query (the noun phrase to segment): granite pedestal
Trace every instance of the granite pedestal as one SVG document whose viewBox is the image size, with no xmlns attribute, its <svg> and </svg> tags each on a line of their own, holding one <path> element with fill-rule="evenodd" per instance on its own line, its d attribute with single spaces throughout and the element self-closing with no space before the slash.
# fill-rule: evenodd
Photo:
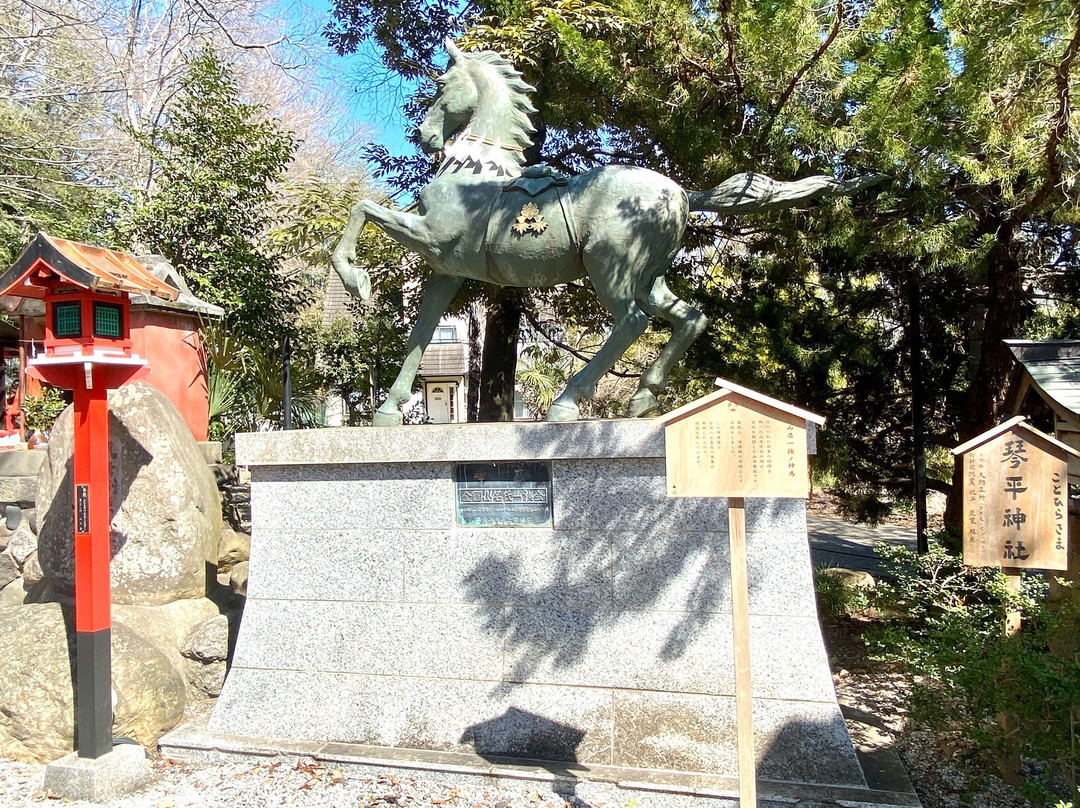
<svg viewBox="0 0 1080 808">
<path fill-rule="evenodd" d="M 46 766 L 44 786 L 47 792 L 58 795 L 69 801 L 108 802 L 116 800 L 130 793 L 147 782 L 150 777 L 150 770 L 144 748 L 133 744 L 121 744 L 113 747 L 111 751 L 95 759 L 81 758 L 76 751 Z"/>
<path fill-rule="evenodd" d="M 564 424 L 492 424 L 320 430 L 238 435 L 237 460 L 252 471 L 252 534 L 248 597 L 232 667 L 203 741 L 162 742 L 171 754 L 195 755 L 248 740 L 263 750 L 279 738 L 312 751 L 347 747 L 428 767 L 441 760 L 529 761 L 606 773 L 620 782 L 668 777 L 735 777 L 737 766 L 726 500 L 666 497 L 663 427 L 649 420 Z M 758 776 L 763 781 L 869 791 L 835 698 L 815 608 L 803 501 L 751 499 L 747 502 L 752 674 Z M 457 523 L 454 464 L 518 460 L 550 463 L 552 502 L 551 527 L 469 527 Z"/>
</svg>

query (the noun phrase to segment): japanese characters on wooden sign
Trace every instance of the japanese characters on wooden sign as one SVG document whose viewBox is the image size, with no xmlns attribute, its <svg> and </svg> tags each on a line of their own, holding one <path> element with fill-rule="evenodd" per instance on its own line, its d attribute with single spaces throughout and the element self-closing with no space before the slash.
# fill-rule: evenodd
<svg viewBox="0 0 1080 808">
<path fill-rule="evenodd" d="M 820 425 L 825 419 L 745 388 L 717 379 L 719 390 L 668 414 L 659 420 L 665 424 L 668 495 L 678 497 L 782 497 L 805 498 L 808 492 L 807 424 Z"/>
<path fill-rule="evenodd" d="M 1079 455 L 1075 450 L 1035 429 L 1018 416 L 954 449 L 953 454 L 963 457 L 963 537 L 964 561 L 967 565 L 1062 570 L 1068 567 L 1068 458 Z"/>
</svg>

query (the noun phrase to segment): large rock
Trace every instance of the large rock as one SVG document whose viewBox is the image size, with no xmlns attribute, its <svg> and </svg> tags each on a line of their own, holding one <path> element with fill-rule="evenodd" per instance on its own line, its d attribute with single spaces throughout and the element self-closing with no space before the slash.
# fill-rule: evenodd
<svg viewBox="0 0 1080 808">
<path fill-rule="evenodd" d="M 213 475 L 190 431 L 176 409 L 158 390 L 138 381 L 109 394 L 110 421 L 112 593 L 114 603 L 154 605 L 185 598 L 199 598 L 205 594 L 208 568 L 213 575 L 222 528 L 220 501 Z M 73 558 L 72 453 L 73 409 L 68 407 L 53 426 L 47 460 L 38 477 L 39 559 L 46 579 L 61 594 L 73 591 Z"/>
<path fill-rule="evenodd" d="M 248 560 L 250 555 L 250 536 L 236 531 L 226 525 L 223 530 L 218 550 L 218 557 L 217 561 L 218 573 L 230 571 L 237 564 Z"/>
<path fill-rule="evenodd" d="M 168 659 L 180 676 L 190 684 L 187 662 L 182 653 L 187 637 L 195 627 L 219 615 L 219 606 L 207 598 L 181 600 L 156 606 L 112 605 L 112 615 L 114 623 L 124 624 L 147 640 Z M 192 694 L 196 694 L 196 690 L 190 690 Z"/>
<path fill-rule="evenodd" d="M 0 588 L 3 588 L 17 579 L 21 574 L 18 564 L 11 555 L 5 551 L 0 553 Z"/>
<path fill-rule="evenodd" d="M 73 679 L 74 617 L 69 608 L 50 602 L 0 610 L 0 657 L 3 661 L 3 674 L 0 678 L 0 757 L 47 763 L 73 750 Z M 116 694 L 113 735 L 133 738 L 144 746 L 152 747 L 160 736 L 177 725 L 183 715 L 187 695 L 184 682 L 172 664 L 147 641 L 120 623 L 112 628 L 112 684 Z"/>
<path fill-rule="evenodd" d="M 219 614 L 193 627 L 184 639 L 181 652 L 184 657 L 204 663 L 208 663 L 226 660 L 228 655 L 229 637 L 230 630 L 228 618 L 225 614 Z"/>
</svg>

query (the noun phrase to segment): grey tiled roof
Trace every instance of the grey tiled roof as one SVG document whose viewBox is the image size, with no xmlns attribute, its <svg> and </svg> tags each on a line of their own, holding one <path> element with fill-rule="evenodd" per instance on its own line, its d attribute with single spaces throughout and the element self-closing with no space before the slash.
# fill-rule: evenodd
<svg viewBox="0 0 1080 808">
<path fill-rule="evenodd" d="M 1007 340 L 1006 343 L 1016 359 L 1028 374 L 1048 403 L 1080 417 L 1080 341 L 1065 340 L 1061 341 L 1043 341 Z"/>
</svg>

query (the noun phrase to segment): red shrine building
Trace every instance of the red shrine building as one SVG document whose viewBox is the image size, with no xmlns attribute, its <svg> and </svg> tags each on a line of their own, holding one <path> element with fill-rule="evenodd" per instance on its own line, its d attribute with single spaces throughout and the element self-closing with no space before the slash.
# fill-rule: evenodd
<svg viewBox="0 0 1080 808">
<path fill-rule="evenodd" d="M 196 440 L 207 440 L 209 413 L 206 362 L 199 335 L 200 327 L 223 316 L 223 309 L 193 297 L 179 273 L 160 256 L 138 259 L 127 253 L 61 239 L 40 233 L 0 279 L 0 312 L 17 319 L 19 326 L 0 329 L 0 348 L 4 365 L 17 370 L 17 388 L 4 390 L 8 422 L 27 397 L 40 394 L 40 383 L 26 369 L 30 359 L 36 364 L 67 361 L 92 351 L 97 360 L 122 362 L 124 357 L 141 357 L 150 371 L 144 380 L 164 393 L 180 412 Z"/>
</svg>

